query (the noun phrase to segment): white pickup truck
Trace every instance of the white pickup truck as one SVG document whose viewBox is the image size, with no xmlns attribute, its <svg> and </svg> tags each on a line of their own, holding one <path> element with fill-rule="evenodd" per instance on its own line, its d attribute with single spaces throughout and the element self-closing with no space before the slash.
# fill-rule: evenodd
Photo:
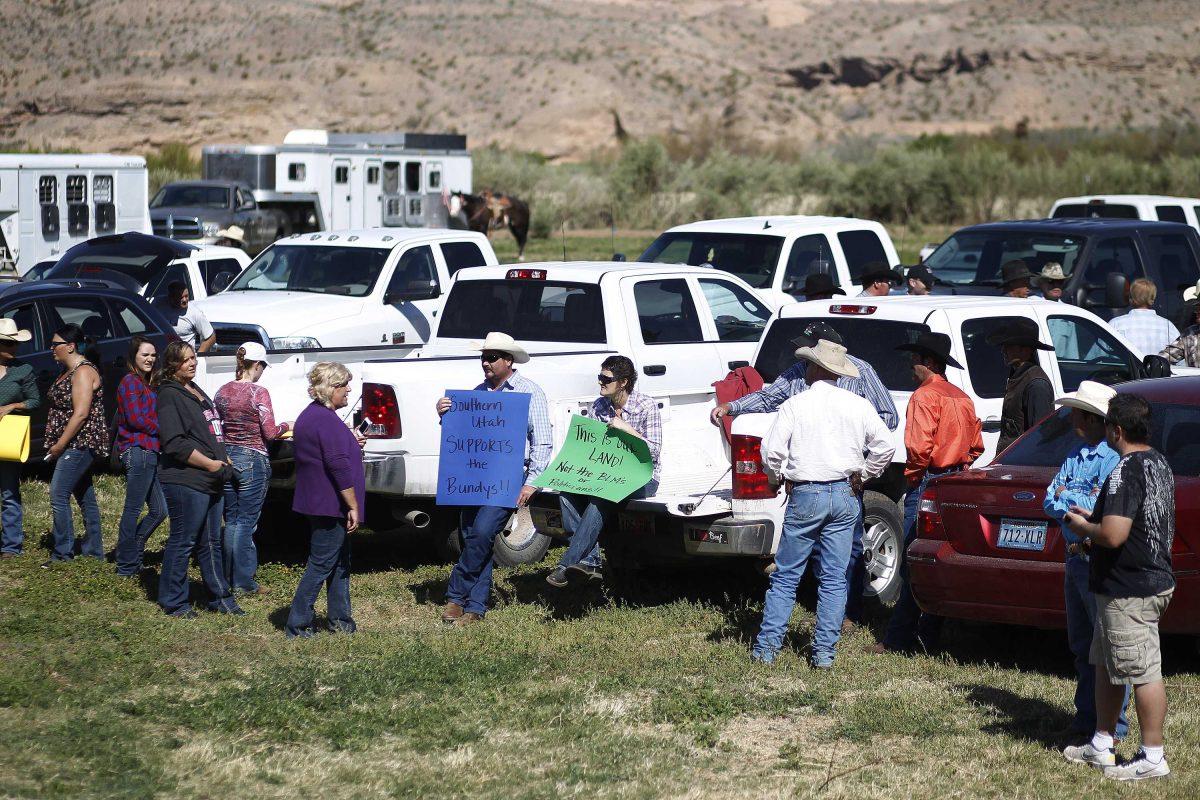
<svg viewBox="0 0 1200 800">
<path fill-rule="evenodd" d="M 849 296 L 856 296 L 861 289 L 855 283 L 868 264 L 878 261 L 891 268 L 899 264 L 897 252 L 885 228 L 878 222 L 852 218 L 817 216 L 756 216 L 694 222 L 672 228 L 660 235 L 638 259 L 643 262 L 672 263 L 707 266 L 736 275 L 758 291 L 773 308 L 802 299 L 805 279 L 811 272 L 827 272 Z"/>
<path fill-rule="evenodd" d="M 483 380 L 478 354 L 468 348 L 491 330 L 509 332 L 532 353 L 532 361 L 519 369 L 543 388 L 549 398 L 557 448 L 573 413 L 587 414 L 599 390 L 595 378 L 603 358 L 616 352 L 632 358 L 639 372 L 637 388 L 659 400 L 664 427 L 663 478 L 657 497 L 641 502 L 654 509 L 692 505 L 729 470 L 727 454 L 721 439 L 694 435 L 711 431 L 707 418 L 714 399 L 713 383 L 738 366 L 747 365 L 772 312 L 740 278 L 705 268 L 632 263 L 580 262 L 465 269 L 456 274 L 429 344 L 405 358 L 369 360 L 353 371 L 364 380 L 360 417 L 369 419 L 366 465 L 368 493 L 391 502 L 394 518 L 422 528 L 434 513 L 440 439 L 435 404 L 447 389 L 471 389 Z M 520 514 L 496 545 L 497 559 L 506 565 L 542 558 L 550 540 L 535 531 L 527 514 Z M 450 531 L 451 545 L 457 538 L 452 514 L 434 529 Z"/>
<path fill-rule="evenodd" d="M 902 421 L 895 434 L 896 454 L 887 472 L 867 486 L 864 547 L 868 573 L 866 594 L 890 603 L 899 587 L 898 563 L 902 541 L 900 502 L 904 493 L 904 414 L 915 385 L 907 357 L 894 351 L 895 345 L 913 340 L 923 329 L 950 335 L 953 355 L 966 369 L 948 369 L 947 378 L 971 396 L 984 426 L 985 453 L 978 463 L 987 463 L 994 455 L 1007 372 L 998 348 L 985 342 L 991 332 L 1018 316 L 1036 320 L 1044 341 L 1055 343 L 1056 351 L 1039 351 L 1040 364 L 1051 379 L 1056 396 L 1076 389 L 1080 381 L 1090 378 L 1112 383 L 1144 376 L 1144 356 L 1094 314 L 1075 306 L 1041 300 L 943 296 L 919 298 L 898 296 L 805 302 L 783 306 L 772 319 L 755 353 L 754 366 L 768 383 L 795 362 L 793 340 L 812 320 L 821 319 L 840 333 L 851 353 L 873 365 L 892 396 Z M 712 495 L 681 524 L 673 517 L 663 531 L 663 514 L 681 510 L 630 506 L 619 517 L 621 532 L 656 533 L 657 537 L 619 535 L 609 549 L 634 563 L 660 558 L 664 553 L 766 559 L 774 555 L 782 528 L 785 499 L 767 480 L 760 457 L 760 443 L 774 421 L 774 414 L 747 414 L 734 419 L 731 440 L 732 480 L 722 486 L 731 493 L 719 495 L 725 510 L 715 513 Z M 711 425 L 689 431 L 691 444 L 710 450 L 722 439 L 719 430 Z"/>
<path fill-rule="evenodd" d="M 222 293 L 199 304 L 213 325 L 217 336 L 215 351 L 234 349 L 244 341 L 259 341 L 270 350 L 302 350 L 406 344 L 410 350 L 428 341 L 445 290 L 454 274 L 461 268 L 499 263 L 485 235 L 468 231 L 454 230 L 389 228 L 297 234 L 278 241 L 260 253 Z"/>
</svg>

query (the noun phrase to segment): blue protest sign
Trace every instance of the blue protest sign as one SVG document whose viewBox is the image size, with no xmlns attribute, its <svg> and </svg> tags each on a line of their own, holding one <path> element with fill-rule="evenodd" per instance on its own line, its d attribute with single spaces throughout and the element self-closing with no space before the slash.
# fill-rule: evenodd
<svg viewBox="0 0 1200 800">
<path fill-rule="evenodd" d="M 436 503 L 440 505 L 472 506 L 491 505 L 514 508 L 523 484 L 530 395 L 525 393 L 451 390 L 444 395 L 451 400 L 451 408 L 442 418 Z"/>
</svg>

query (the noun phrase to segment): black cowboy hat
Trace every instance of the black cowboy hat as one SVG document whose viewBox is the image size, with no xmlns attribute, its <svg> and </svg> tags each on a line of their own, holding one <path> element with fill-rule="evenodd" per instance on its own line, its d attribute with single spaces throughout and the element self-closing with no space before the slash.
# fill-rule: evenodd
<svg viewBox="0 0 1200 800">
<path fill-rule="evenodd" d="M 814 321 L 806 326 L 800 335 L 792 339 L 791 343 L 797 347 L 816 347 L 818 340 L 827 340 L 839 345 L 844 344 L 842 337 L 839 333 L 826 323 L 821 321 Z"/>
<path fill-rule="evenodd" d="M 857 285 L 867 287 L 876 282 L 885 281 L 894 286 L 899 284 L 902 280 L 896 271 L 889 268 L 882 262 L 869 262 L 863 266 L 864 271 L 857 280 Z"/>
<path fill-rule="evenodd" d="M 918 336 L 915 342 L 898 345 L 894 350 L 913 352 L 934 357 L 947 365 L 960 369 L 964 368 L 950 355 L 951 340 L 948 335 L 933 332 L 923 331 Z"/>
<path fill-rule="evenodd" d="M 929 267 L 924 264 L 918 264 L 908 268 L 906 278 L 919 280 L 931 289 L 935 285 L 936 279 Z"/>
<path fill-rule="evenodd" d="M 803 293 L 806 296 L 821 294 L 832 294 L 843 295 L 846 293 L 834 283 L 832 277 L 827 273 L 822 273 L 818 272 L 807 275 L 804 282 Z"/>
<path fill-rule="evenodd" d="M 1013 345 L 1030 347 L 1050 351 L 1054 350 L 1053 346 L 1042 343 L 1039 339 L 1039 330 L 1037 325 L 1033 320 L 1026 318 L 1019 318 L 990 333 L 986 339 L 988 344 L 996 346 Z"/>
<path fill-rule="evenodd" d="M 1024 261 L 1018 259 L 1005 262 L 1001 267 L 1001 281 L 1003 285 L 1023 280 L 1027 281 L 1033 277 Z"/>
</svg>

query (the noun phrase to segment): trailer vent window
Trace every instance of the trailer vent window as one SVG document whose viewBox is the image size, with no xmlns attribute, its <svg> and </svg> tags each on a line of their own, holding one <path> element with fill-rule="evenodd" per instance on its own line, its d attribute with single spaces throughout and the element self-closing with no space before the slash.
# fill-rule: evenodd
<svg viewBox="0 0 1200 800">
<path fill-rule="evenodd" d="M 113 195 L 113 180 L 112 176 L 95 176 L 93 179 L 93 201 L 97 204 L 111 203 Z"/>
<path fill-rule="evenodd" d="M 335 169 L 335 183 L 340 184 L 345 184 L 349 182 L 349 166 L 337 166 Z"/>
<path fill-rule="evenodd" d="M 386 204 L 385 215 L 393 218 L 401 216 L 401 202 L 400 198 L 388 198 Z"/>
<path fill-rule="evenodd" d="M 304 181 L 306 178 L 306 165 L 303 163 L 289 163 L 288 168 L 288 177 L 289 181 Z"/>
<path fill-rule="evenodd" d="M 43 205 L 57 205 L 57 178 L 54 176 L 42 176 L 39 180 L 39 203 Z"/>
<path fill-rule="evenodd" d="M 86 202 L 86 190 L 87 180 L 85 176 L 81 175 L 73 175 L 67 177 L 66 184 L 66 199 L 69 204 Z"/>
<path fill-rule="evenodd" d="M 441 182 L 440 181 L 441 175 L 440 171 L 433 170 L 428 173 L 428 182 L 430 191 L 436 190 L 440 190 L 441 186 Z"/>
<path fill-rule="evenodd" d="M 380 173 L 380 168 L 376 166 L 372 166 L 367 168 L 367 176 L 366 183 L 373 185 L 379 183 Z"/>
</svg>

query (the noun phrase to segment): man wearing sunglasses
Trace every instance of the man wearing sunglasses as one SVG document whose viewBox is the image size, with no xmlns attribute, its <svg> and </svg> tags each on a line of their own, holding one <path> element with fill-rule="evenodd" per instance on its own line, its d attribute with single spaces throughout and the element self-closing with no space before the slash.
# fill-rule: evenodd
<svg viewBox="0 0 1200 800">
<path fill-rule="evenodd" d="M 442 620 L 447 625 L 463 626 L 483 620 L 492 585 L 494 539 L 514 512 L 513 508 L 494 506 L 466 507 L 461 514 L 460 530 L 463 537 L 463 550 L 450 578 Z M 517 372 L 513 365 L 529 363 L 530 357 L 526 350 L 509 335 L 491 331 L 479 347 L 484 381 L 474 390 L 523 392 L 530 395 L 524 484 L 518 498 L 518 506 L 525 506 L 537 490 L 531 483 L 549 465 L 552 449 L 552 432 L 547 400 L 543 390 L 535 383 Z M 451 399 L 443 397 L 435 405 L 440 417 L 451 408 Z"/>
</svg>

